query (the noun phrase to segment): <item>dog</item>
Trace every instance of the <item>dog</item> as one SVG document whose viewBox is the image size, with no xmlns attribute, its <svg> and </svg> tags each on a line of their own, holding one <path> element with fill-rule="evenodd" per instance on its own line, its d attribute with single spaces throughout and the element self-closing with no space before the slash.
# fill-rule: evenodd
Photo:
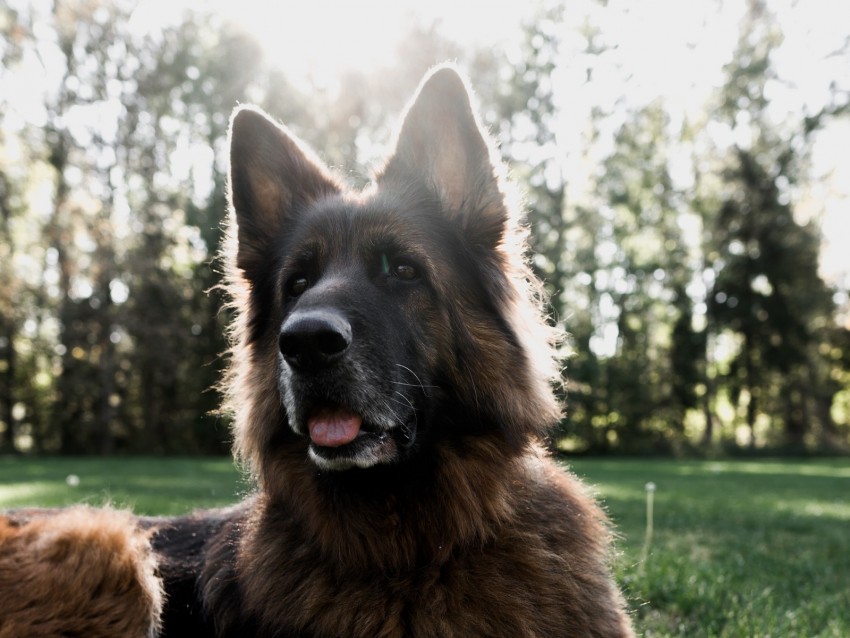
<svg viewBox="0 0 850 638">
<path fill-rule="evenodd" d="M 229 189 L 231 208 L 228 285 L 236 313 L 231 370 L 225 384 L 235 419 L 235 449 L 256 476 L 257 495 L 236 508 L 153 525 L 167 596 L 163 635 L 324 637 L 631 636 L 632 631 L 625 605 L 608 569 L 610 532 L 604 515 L 581 484 L 548 457 L 539 441 L 561 416 L 553 388 L 560 373 L 554 353 L 558 336 L 543 317 L 540 288 L 524 259 L 524 227 L 505 193 L 500 163 L 479 121 L 465 80 L 449 65 L 428 73 L 405 112 L 392 154 L 367 189 L 351 192 L 296 136 L 254 107 L 240 107 L 231 119 Z"/>
<path fill-rule="evenodd" d="M 541 443 L 562 414 L 554 392 L 560 373 L 556 352 L 559 335 L 545 320 L 541 287 L 524 258 L 526 229 L 507 192 L 500 161 L 480 122 L 466 82 L 453 66 L 439 66 L 426 75 L 404 113 L 392 153 L 369 186 L 357 192 L 348 188 L 291 132 L 251 105 L 237 108 L 230 125 L 229 226 L 224 253 L 233 312 L 231 366 L 223 384 L 234 419 L 235 452 L 257 481 L 255 493 L 236 506 L 174 518 L 141 518 L 135 523 L 148 535 L 165 593 L 160 636 L 224 638 L 578 637 L 632 637 L 629 613 L 610 572 L 611 534 L 606 517 L 582 484 L 552 460 Z"/>
</svg>

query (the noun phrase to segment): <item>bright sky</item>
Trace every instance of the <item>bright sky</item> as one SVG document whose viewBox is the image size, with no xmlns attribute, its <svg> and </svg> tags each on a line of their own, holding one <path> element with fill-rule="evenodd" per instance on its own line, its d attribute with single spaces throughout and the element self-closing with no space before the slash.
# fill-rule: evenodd
<svg viewBox="0 0 850 638">
<path fill-rule="evenodd" d="M 675 125 L 699 112 L 723 77 L 722 67 L 730 58 L 738 38 L 738 25 L 746 3 L 712 0 L 646 0 L 609 0 L 603 8 L 597 0 L 570 0 L 567 4 L 563 57 L 552 79 L 564 115 L 558 141 L 567 162 L 566 173 L 577 183 L 588 168 L 571 149 L 581 148 L 587 114 L 592 105 L 612 105 L 621 99 L 636 106 L 662 97 Z M 416 19 L 427 24 L 437 21 L 443 34 L 462 44 L 477 44 L 500 53 L 517 45 L 522 21 L 533 15 L 537 2 L 488 2 L 465 0 L 373 0 L 362 2 L 310 0 L 300 3 L 271 3 L 266 0 L 141 0 L 133 18 L 138 31 L 156 30 L 165 20 L 178 19 L 183 8 L 210 5 L 251 32 L 274 60 L 293 78 L 306 77 L 321 85 L 348 68 L 368 68 L 388 62 L 407 26 Z M 826 0 L 768 0 L 769 7 L 779 16 L 785 39 L 775 58 L 776 71 L 788 84 L 774 84 L 770 97 L 777 120 L 786 113 L 813 112 L 824 105 L 832 80 L 850 85 L 850 52 L 829 57 L 850 39 L 850 20 L 840 15 L 842 3 Z M 812 159 L 815 174 L 823 178 L 810 192 L 798 194 L 802 212 L 821 217 L 827 241 L 822 258 L 823 273 L 834 282 L 840 278 L 850 287 L 850 178 L 850 125 L 845 120 L 818 136 Z M 584 44 L 570 27 L 587 20 L 601 29 L 603 43 L 617 46 L 608 56 L 609 66 L 601 70 L 591 85 L 584 85 L 584 68 L 579 56 Z M 730 143 L 736 133 L 726 131 Z M 604 143 L 595 152 L 605 153 Z"/>
<path fill-rule="evenodd" d="M 580 175 L 577 156 L 567 150 L 578 147 L 590 106 L 612 104 L 625 96 L 628 103 L 639 104 L 662 98 L 675 121 L 699 113 L 712 91 L 723 81 L 723 64 L 729 61 L 737 41 L 739 23 L 746 2 L 658 0 L 637 3 L 632 0 L 610 0 L 604 9 L 596 0 L 574 0 L 567 3 L 566 23 L 574 26 L 589 17 L 601 29 L 604 42 L 617 47 L 610 57 L 611 69 L 586 90 L 581 63 L 573 64 L 585 43 L 565 38 L 563 62 L 553 77 L 564 114 L 560 143 L 567 152 L 567 174 Z M 297 8 L 272 10 L 266 0 L 206 0 L 228 17 L 237 21 L 257 37 L 272 59 L 293 76 L 303 75 L 320 84 L 331 81 L 344 68 L 369 68 L 391 59 L 405 26 L 418 19 L 426 24 L 437 21 L 444 35 L 463 44 L 473 43 L 501 51 L 517 45 L 520 23 L 534 14 L 535 2 L 486 2 L 466 0 L 373 0 L 366 2 L 317 1 L 298 3 Z M 850 79 L 849 55 L 828 57 L 850 38 L 850 22 L 835 15 L 839 4 L 828 0 L 771 0 L 768 5 L 779 16 L 785 39 L 774 60 L 778 73 L 789 84 L 773 86 L 772 101 L 777 119 L 805 108 L 811 113 L 823 106 L 831 81 Z M 850 163 L 845 150 L 850 147 L 850 126 L 842 122 L 819 136 L 812 158 L 814 171 L 824 179 L 812 192 L 802 194 L 801 209 L 821 216 L 827 241 L 822 259 L 823 273 L 834 281 L 842 279 L 850 286 L 850 254 L 845 247 L 850 238 Z M 164 5 L 173 16 L 175 3 L 190 0 L 143 0 L 138 17 L 149 11 L 152 20 L 162 19 Z"/>
<path fill-rule="evenodd" d="M 347 68 L 367 68 L 383 62 L 393 56 L 406 24 L 418 21 L 427 24 L 439 19 L 446 34 L 459 42 L 500 42 L 515 36 L 522 16 L 528 14 L 534 2 L 471 2 L 467 0 L 371 0 L 358 2 L 311 0 L 297 4 L 285 3 L 274 5 L 264 0 L 141 0 L 137 12 L 140 28 L 150 28 L 161 22 L 163 14 L 179 18 L 179 6 L 209 6 L 236 23 L 240 24 L 262 44 L 271 58 L 292 74 L 307 73 L 313 76 L 332 76 Z"/>
</svg>

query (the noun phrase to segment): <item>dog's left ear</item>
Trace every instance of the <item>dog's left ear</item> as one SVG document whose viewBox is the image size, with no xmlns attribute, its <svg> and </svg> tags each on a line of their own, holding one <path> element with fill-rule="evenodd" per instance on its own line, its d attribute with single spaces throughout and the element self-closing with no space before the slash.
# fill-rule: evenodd
<svg viewBox="0 0 850 638">
<path fill-rule="evenodd" d="M 446 214 L 459 222 L 473 244 L 489 248 L 496 247 L 503 235 L 508 216 L 496 173 L 497 160 L 492 157 L 487 137 L 477 119 L 465 81 L 451 65 L 436 68 L 425 77 L 405 113 L 394 151 L 377 180 L 379 185 L 394 182 L 405 185 L 413 176 L 426 179 L 429 187 L 437 193 Z"/>
</svg>

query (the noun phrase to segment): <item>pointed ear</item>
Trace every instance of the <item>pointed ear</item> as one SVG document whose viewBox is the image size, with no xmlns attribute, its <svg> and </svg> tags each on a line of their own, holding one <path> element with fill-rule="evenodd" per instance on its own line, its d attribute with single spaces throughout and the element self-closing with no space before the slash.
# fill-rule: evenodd
<svg viewBox="0 0 850 638">
<path fill-rule="evenodd" d="M 236 108 L 231 119 L 229 139 L 230 146 L 229 196 L 237 227 L 237 265 L 250 279 L 254 278 L 265 261 L 273 241 L 284 229 L 285 223 L 306 206 L 320 197 L 339 192 L 339 187 L 324 164 L 309 149 L 284 127 L 276 123 L 258 108 L 249 106 Z"/>
<path fill-rule="evenodd" d="M 430 72 L 424 79 L 404 115 L 395 150 L 377 180 L 379 185 L 394 182 L 403 183 L 413 177 L 426 180 L 430 188 L 436 192 L 447 215 L 459 220 L 472 243 L 494 247 L 502 237 L 508 216 L 496 173 L 498 161 L 494 159 L 489 141 L 477 119 L 465 81 L 452 66 L 441 66 Z"/>
</svg>

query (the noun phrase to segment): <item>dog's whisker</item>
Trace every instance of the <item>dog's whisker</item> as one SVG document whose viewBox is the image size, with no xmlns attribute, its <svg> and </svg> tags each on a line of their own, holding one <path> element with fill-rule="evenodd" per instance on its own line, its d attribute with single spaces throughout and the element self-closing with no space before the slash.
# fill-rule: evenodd
<svg viewBox="0 0 850 638">
<path fill-rule="evenodd" d="M 407 405 L 415 412 L 416 410 L 414 405 L 412 401 L 406 396 L 400 392 L 396 391 L 393 393 L 403 398 Z M 401 405 L 405 405 L 405 404 L 389 396 L 389 400 Z"/>
<path fill-rule="evenodd" d="M 412 369 L 407 366 L 403 364 L 398 363 L 396 364 L 399 368 L 400 367 L 408 372 L 418 381 L 421 386 L 422 382 L 420 378 Z"/>
<path fill-rule="evenodd" d="M 418 387 L 422 389 L 426 397 L 430 398 L 431 394 L 427 392 L 427 389 L 434 388 L 438 387 L 435 385 L 428 385 L 424 384 L 419 376 L 411 369 L 403 364 L 397 363 L 396 365 L 410 373 L 414 377 L 418 383 L 416 384 L 406 384 L 402 382 L 392 382 L 395 384 L 401 385 L 405 385 L 411 387 Z"/>
<path fill-rule="evenodd" d="M 417 387 L 425 389 L 426 388 L 437 388 L 437 385 L 425 385 L 417 383 L 417 384 L 406 383 L 398 381 L 391 381 L 391 383 L 395 385 L 399 385 L 409 387 Z"/>
</svg>

